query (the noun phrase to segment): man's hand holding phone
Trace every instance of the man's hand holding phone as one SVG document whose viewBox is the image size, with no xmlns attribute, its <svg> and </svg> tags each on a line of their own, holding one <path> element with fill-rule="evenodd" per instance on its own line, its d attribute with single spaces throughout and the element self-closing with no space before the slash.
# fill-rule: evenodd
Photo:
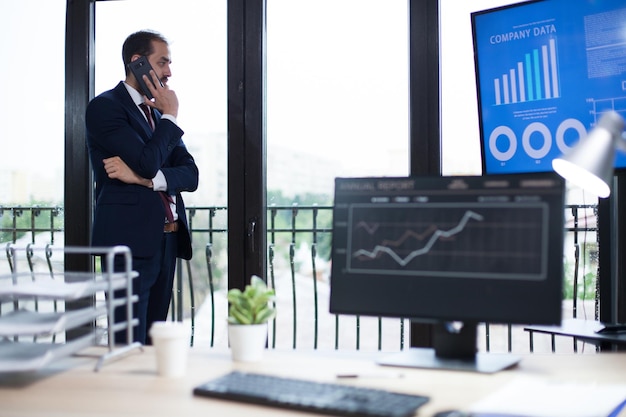
<svg viewBox="0 0 626 417">
<path fill-rule="evenodd" d="M 165 84 L 161 83 L 157 75 L 152 68 L 147 75 L 143 74 L 143 80 L 151 96 L 146 95 L 145 101 L 148 106 L 156 108 L 163 114 L 169 114 L 177 118 L 178 108 L 179 106 L 178 99 L 174 91 L 169 89 L 169 87 Z M 148 97 L 152 96 L 151 101 Z"/>
<path fill-rule="evenodd" d="M 145 96 L 144 100 L 147 105 L 158 109 L 163 114 L 170 114 L 177 118 L 178 106 L 178 100 L 176 94 L 166 86 L 167 78 L 164 83 L 154 70 L 146 56 L 140 56 L 130 63 L 129 67 L 136 80 L 140 90 Z"/>
</svg>

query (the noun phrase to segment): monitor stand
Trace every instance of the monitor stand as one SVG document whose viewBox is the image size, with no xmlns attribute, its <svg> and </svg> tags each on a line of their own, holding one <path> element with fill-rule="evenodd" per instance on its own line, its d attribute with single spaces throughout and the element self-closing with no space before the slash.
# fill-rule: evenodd
<svg viewBox="0 0 626 417">
<path fill-rule="evenodd" d="M 438 323 L 434 326 L 434 348 L 413 348 L 386 356 L 378 360 L 378 364 L 385 366 L 410 367 L 420 368 L 493 373 L 515 366 L 521 359 L 511 354 L 485 353 L 476 353 L 477 323 L 463 323 L 460 328 L 456 328 L 450 323 Z"/>
</svg>

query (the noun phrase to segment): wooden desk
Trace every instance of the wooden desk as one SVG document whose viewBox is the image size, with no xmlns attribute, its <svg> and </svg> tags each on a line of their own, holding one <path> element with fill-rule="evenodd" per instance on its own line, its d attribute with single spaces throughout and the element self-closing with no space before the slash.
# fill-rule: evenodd
<svg viewBox="0 0 626 417">
<path fill-rule="evenodd" d="M 0 415 L 7 417 L 25 416 L 32 417 L 166 416 L 204 417 L 312 415 L 303 413 L 196 397 L 191 394 L 194 386 L 235 369 L 270 373 L 284 376 L 301 377 L 324 381 L 337 382 L 336 375 L 340 373 L 360 374 L 358 379 L 341 379 L 343 383 L 428 395 L 432 400 L 417 411 L 419 416 L 432 416 L 435 412 L 451 409 L 462 409 L 521 375 L 538 377 L 548 380 L 607 383 L 625 383 L 626 353 L 607 353 L 592 355 L 575 355 L 539 354 L 524 356 L 519 366 L 514 369 L 491 374 L 382 367 L 375 364 L 378 353 L 306 351 L 267 351 L 261 362 L 250 364 L 233 363 L 227 351 L 193 348 L 190 355 L 187 376 L 179 379 L 168 379 L 156 376 L 154 351 L 148 346 L 143 352 L 136 352 L 118 361 L 107 363 L 98 373 L 94 372 L 95 358 L 85 356 L 68 358 L 34 374 L 0 375 Z"/>
</svg>

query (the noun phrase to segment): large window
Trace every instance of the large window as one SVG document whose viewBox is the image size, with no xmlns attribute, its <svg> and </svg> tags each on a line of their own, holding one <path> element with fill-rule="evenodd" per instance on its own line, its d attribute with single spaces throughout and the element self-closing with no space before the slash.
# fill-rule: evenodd
<svg viewBox="0 0 626 417">
<path fill-rule="evenodd" d="M 169 40 L 172 61 L 171 66 L 172 75 L 167 85 L 176 92 L 180 105 L 177 122 L 184 131 L 183 141 L 196 161 L 200 174 L 198 190 L 192 193 L 183 193 L 192 230 L 194 255 L 190 263 L 179 263 L 178 274 L 181 282 L 183 299 L 171 312 L 180 311 L 187 318 L 192 307 L 203 309 L 209 288 L 206 248 L 211 244 L 213 278 L 218 289 L 226 287 L 227 253 L 227 233 L 209 233 L 209 224 L 215 229 L 226 229 L 226 210 L 213 210 L 217 207 L 225 208 L 227 201 L 227 60 L 226 0 L 207 1 L 203 0 L 127 0 L 123 1 L 100 1 L 96 2 L 95 69 L 95 95 L 116 86 L 125 76 L 121 51 L 125 37 L 136 31 L 146 29 L 157 30 Z M 201 339 L 210 335 L 210 331 L 205 331 L 204 326 L 210 326 L 210 319 L 200 323 L 196 329 L 196 342 L 202 344 Z M 190 279 L 193 283 L 193 293 L 188 287 Z M 220 313 L 225 314 L 225 306 Z"/>
<path fill-rule="evenodd" d="M 314 206 L 329 206 L 333 204 L 334 178 L 342 176 L 405 176 L 409 174 L 409 131 L 408 4 L 406 0 L 267 0 L 267 206 L 286 206 L 286 210 L 272 215 L 267 224 L 274 229 L 268 238 L 270 248 L 269 273 L 276 283 L 279 304 L 277 343 L 282 346 L 313 346 L 313 331 L 319 334 L 319 347 L 334 347 L 335 318 L 328 313 L 330 234 L 290 233 L 295 228 L 306 230 L 316 223 L 319 228 L 328 227 L 331 219 L 330 212 L 321 213 L 315 219 Z M 370 318 L 361 320 L 365 343 L 376 344 L 377 320 Z M 344 331 L 338 343 L 340 347 L 355 346 L 355 331 Z M 398 323 L 384 328 L 396 334 L 387 339 L 397 344 Z M 341 318 L 342 326 L 353 329 L 354 317 Z M 292 315 L 298 316 L 298 327 L 290 325 Z M 316 306 L 319 310 L 319 319 L 312 313 Z M 319 301 L 314 300 L 317 294 L 311 285 L 318 289 Z"/>
</svg>

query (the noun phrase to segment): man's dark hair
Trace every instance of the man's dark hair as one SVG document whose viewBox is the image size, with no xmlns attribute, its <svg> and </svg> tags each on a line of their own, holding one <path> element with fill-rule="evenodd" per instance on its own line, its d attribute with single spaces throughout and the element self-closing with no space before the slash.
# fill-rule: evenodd
<svg viewBox="0 0 626 417">
<path fill-rule="evenodd" d="M 122 49 L 122 55 L 125 68 L 125 72 L 128 76 L 129 72 L 128 64 L 131 62 L 132 55 L 137 55 L 148 56 L 153 53 L 154 49 L 152 43 L 154 41 L 162 42 L 168 44 L 167 40 L 164 36 L 157 32 L 148 30 L 143 30 L 130 34 L 124 42 Z"/>
</svg>

